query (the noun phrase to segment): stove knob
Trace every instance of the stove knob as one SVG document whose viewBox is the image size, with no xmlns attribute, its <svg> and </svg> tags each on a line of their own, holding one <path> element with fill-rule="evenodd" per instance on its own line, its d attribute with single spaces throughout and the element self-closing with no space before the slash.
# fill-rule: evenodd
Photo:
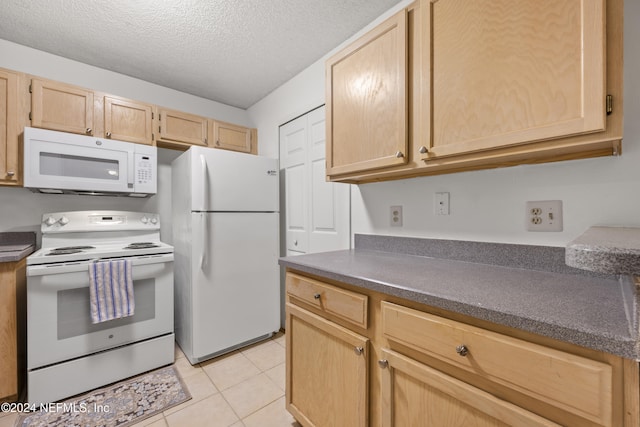
<svg viewBox="0 0 640 427">
<path fill-rule="evenodd" d="M 57 221 L 63 226 L 69 223 L 69 219 L 67 217 L 63 216 Z"/>
<path fill-rule="evenodd" d="M 50 217 L 47 218 L 44 222 L 47 226 L 51 226 L 57 222 L 54 218 L 50 216 Z"/>
<path fill-rule="evenodd" d="M 152 217 L 150 221 L 151 221 L 151 223 L 155 225 L 155 223 L 156 225 L 158 221 L 157 218 L 153 217 Z"/>
<path fill-rule="evenodd" d="M 141 222 L 144 224 L 147 224 L 149 220 L 148 219 L 146 216 L 144 216 L 141 218 Z"/>
</svg>

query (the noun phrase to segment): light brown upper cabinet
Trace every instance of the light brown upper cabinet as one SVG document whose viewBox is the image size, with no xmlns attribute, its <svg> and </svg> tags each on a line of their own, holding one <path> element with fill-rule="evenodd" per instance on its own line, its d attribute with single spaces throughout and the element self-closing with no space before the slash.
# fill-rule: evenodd
<svg viewBox="0 0 640 427">
<path fill-rule="evenodd" d="M 72 133 L 89 135 L 149 145 L 153 144 L 153 105 L 93 91 L 79 87 L 45 79 L 33 78 L 31 82 L 31 126 Z"/>
<path fill-rule="evenodd" d="M 152 105 L 109 95 L 104 97 L 104 136 L 111 139 L 120 140 L 149 145 L 153 144 L 153 112 L 154 108 Z"/>
<path fill-rule="evenodd" d="M 159 136 L 158 141 L 159 145 L 166 145 L 172 148 L 188 149 L 190 145 L 194 145 L 207 146 L 207 139 L 208 119 L 206 118 L 186 113 L 162 108 L 159 108 L 158 112 L 159 116 Z"/>
<path fill-rule="evenodd" d="M 19 75 L 7 70 L 0 69 L 0 185 L 18 185 L 20 180 L 20 174 L 18 132 L 18 95 Z"/>
<path fill-rule="evenodd" d="M 327 60 L 326 67 L 326 98 L 327 148 L 326 163 L 329 176 L 405 164 L 407 160 L 408 137 L 407 128 L 408 113 L 407 94 L 407 12 L 403 10 L 392 17 L 351 45 Z"/>
<path fill-rule="evenodd" d="M 408 19 L 408 98 L 402 106 L 408 108 L 408 144 L 406 164 L 384 166 L 375 170 L 365 163 L 349 168 L 337 169 L 328 164 L 327 173 L 332 181 L 365 182 L 497 167 L 619 154 L 622 136 L 622 0 L 571 0 L 532 2 L 525 0 L 481 0 L 470 3 L 459 0 L 419 0 L 407 9 Z M 327 116 L 328 129 L 333 136 L 332 157 L 359 150 L 357 139 L 339 136 L 345 132 L 330 121 L 342 120 L 334 114 Z M 377 132 L 391 125 L 393 120 L 385 118 L 375 124 L 352 121 L 349 132 Z M 334 105 L 344 102 L 335 90 L 327 102 Z M 353 69 L 348 74 L 353 81 L 366 73 Z M 380 81 L 378 88 L 396 84 L 394 79 Z M 327 73 L 327 88 L 335 84 L 335 76 Z M 364 117 L 376 108 L 364 107 Z"/>
<path fill-rule="evenodd" d="M 252 151 L 252 134 L 251 129 L 219 121 L 213 121 L 211 126 L 212 134 L 210 138 L 210 145 L 216 148 L 221 148 L 229 150 L 251 153 Z"/>
<path fill-rule="evenodd" d="M 58 82 L 34 78 L 31 82 L 31 126 L 79 134 L 94 135 L 94 95 L 92 91 L 78 87 Z"/>
</svg>

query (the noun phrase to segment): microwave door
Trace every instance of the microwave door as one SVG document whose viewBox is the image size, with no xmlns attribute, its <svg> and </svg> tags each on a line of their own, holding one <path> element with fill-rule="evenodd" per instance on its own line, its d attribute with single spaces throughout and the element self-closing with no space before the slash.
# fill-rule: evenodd
<svg viewBox="0 0 640 427">
<path fill-rule="evenodd" d="M 32 141 L 32 154 L 29 175 L 29 183 L 25 182 L 25 186 L 36 188 L 49 188 L 98 192 L 133 192 L 133 182 L 129 183 L 129 179 L 132 175 L 129 170 L 133 163 L 127 151 L 92 147 L 46 141 Z"/>
</svg>

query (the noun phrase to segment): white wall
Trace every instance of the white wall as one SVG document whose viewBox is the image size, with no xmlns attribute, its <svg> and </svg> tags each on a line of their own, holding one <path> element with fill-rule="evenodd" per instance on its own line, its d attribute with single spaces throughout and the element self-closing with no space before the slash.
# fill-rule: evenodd
<svg viewBox="0 0 640 427">
<path fill-rule="evenodd" d="M 505 168 L 352 186 L 352 232 L 451 239 L 563 246 L 592 225 L 613 225 L 640 226 L 640 111 L 640 51 L 636 46 L 640 36 L 640 27 L 631 23 L 640 22 L 640 2 L 627 0 L 625 6 L 625 63 L 624 67 L 625 97 L 624 103 L 625 124 L 622 156 L 560 162 L 541 165 L 527 165 Z M 330 53 L 249 109 L 249 113 L 256 124 L 261 138 L 261 151 L 271 154 L 278 153 L 278 126 L 304 112 L 324 102 L 324 61 Z M 525 231 L 525 200 L 563 200 L 564 231 L 555 233 L 537 233 Z M 451 195 L 451 214 L 447 216 L 434 216 L 433 196 L 437 191 L 448 191 Z M 389 226 L 388 212 L 391 205 L 403 205 L 404 223 L 402 228 Z M 353 37 L 358 36 L 410 2 L 402 2 Z"/>
<path fill-rule="evenodd" d="M 203 116 L 216 118 L 246 126 L 254 126 L 245 110 L 236 108 L 156 85 L 120 74 L 101 69 L 6 41 L 0 39 L 0 67 L 15 70 L 42 77 L 76 85 Z M 52 195 L 36 194 L 22 188 L 0 187 L 0 231 L 39 231 L 42 213 L 63 211 L 109 209 L 154 212 L 160 212 L 162 226 L 161 237 L 166 242 L 171 242 L 171 161 L 182 152 L 174 150 L 158 149 L 158 194 L 148 199 L 132 199 L 121 197 L 99 197 L 68 195 Z"/>
</svg>

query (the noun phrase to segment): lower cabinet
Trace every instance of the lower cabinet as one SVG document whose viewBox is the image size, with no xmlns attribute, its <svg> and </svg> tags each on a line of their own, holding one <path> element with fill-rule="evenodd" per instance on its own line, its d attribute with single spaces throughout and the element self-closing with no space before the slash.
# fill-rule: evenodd
<svg viewBox="0 0 640 427">
<path fill-rule="evenodd" d="M 426 365 L 387 349 L 383 349 L 381 353 L 383 358 L 379 362 L 382 373 L 381 389 L 382 405 L 382 427 L 396 426 L 515 426 L 560 426 L 555 423 L 496 397 L 464 382 L 456 379 Z"/>
<path fill-rule="evenodd" d="M 26 289 L 26 258 L 19 261 L 0 263 L 0 402 L 18 400 L 21 383 L 20 374 L 24 368 L 25 351 L 23 338 L 25 331 L 23 307 Z"/>
<path fill-rule="evenodd" d="M 637 427 L 640 423 L 640 367 L 638 362 L 518 330 L 477 320 L 372 291 L 287 270 L 287 315 L 286 408 L 303 426 L 438 426 L 526 426 Z"/>
</svg>

